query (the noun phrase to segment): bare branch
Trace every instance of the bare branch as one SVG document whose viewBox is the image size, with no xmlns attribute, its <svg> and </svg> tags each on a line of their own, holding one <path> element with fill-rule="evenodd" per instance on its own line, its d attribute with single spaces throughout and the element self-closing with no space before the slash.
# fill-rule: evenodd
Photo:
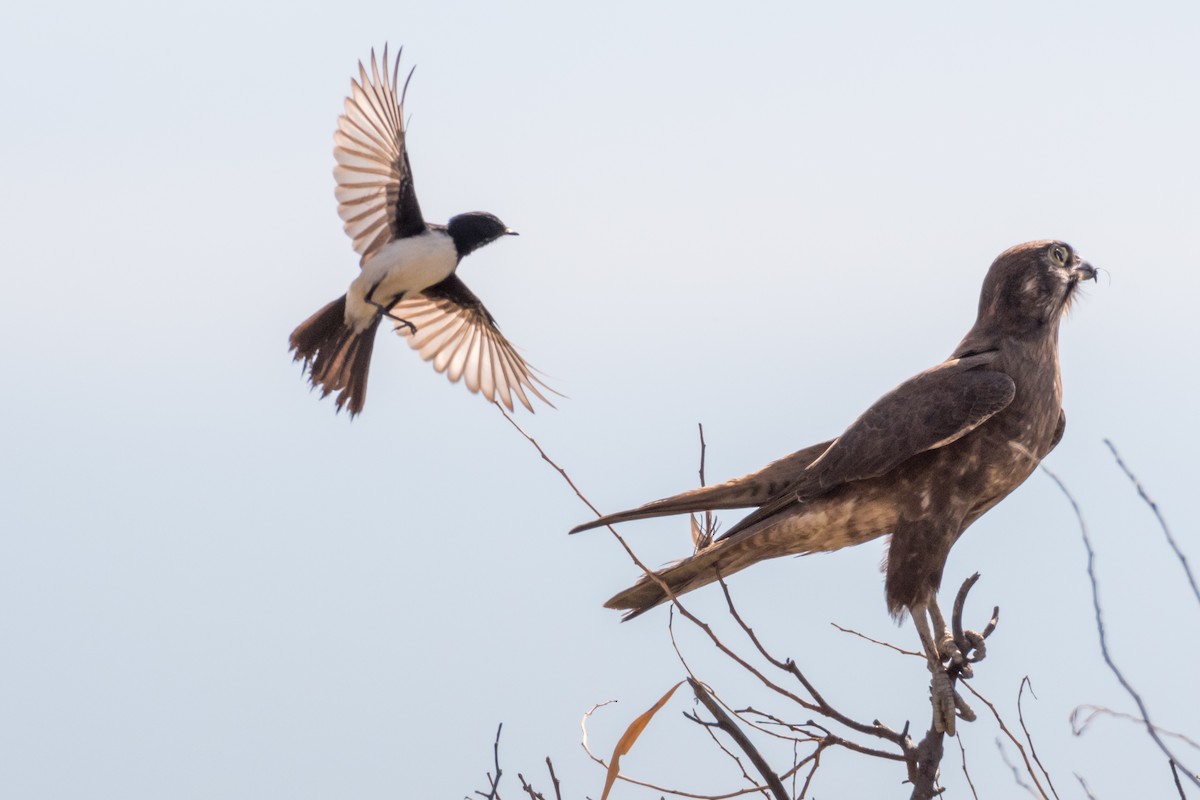
<svg viewBox="0 0 1200 800">
<path fill-rule="evenodd" d="M 996 738 L 995 743 L 1000 754 L 1002 761 L 1009 767 L 1012 772 L 1014 782 L 1032 796 L 1037 796 L 1032 788 L 1023 780 L 1020 770 L 1011 762 L 1000 738 Z M 1046 796 L 1043 792 L 1041 796 L 1044 800 Z"/>
<path fill-rule="evenodd" d="M 743 619 L 734 605 L 726 583 L 719 575 L 718 581 L 724 593 L 729 611 L 735 620 L 763 657 L 774 666 L 793 675 L 803 686 L 816 703 L 802 700 L 792 693 L 780 688 L 779 691 L 807 709 L 819 712 L 856 731 L 889 740 L 903 747 L 905 737 L 876 721 L 873 725 L 864 725 L 840 713 L 829 704 L 803 674 L 792 659 L 780 660 L 767 651 L 753 630 Z M 776 686 L 752 667 L 748 667 L 770 687 Z M 901 760 L 905 757 L 895 754 L 883 754 L 883 757 Z"/>
<path fill-rule="evenodd" d="M 925 654 L 915 651 L 907 650 L 893 644 L 872 638 L 852 629 L 846 628 L 833 621 L 829 624 L 842 632 L 853 635 L 875 644 L 895 651 L 901 654 L 912 656 L 925 660 L 927 658 Z"/>
<path fill-rule="evenodd" d="M 1048 794 L 1043 790 L 1023 745 L 1005 724 L 993 703 L 977 691 L 966 681 L 960 684 L 969 690 L 974 696 L 985 704 L 992 713 L 1002 731 L 1017 749 L 1023 760 L 1026 771 L 1036 787 L 1038 794 L 1045 800 L 1049 800 Z M 997 745 L 1004 755 L 1004 750 L 998 738 Z M 1018 775 L 1018 784 L 1030 788 L 1020 780 Z M 1009 763 L 1005 754 L 1005 764 Z M 1016 773 L 1016 767 L 1010 764 Z M 1030 789 L 1031 795 L 1034 790 Z"/>
<path fill-rule="evenodd" d="M 1148 722 L 1144 719 L 1123 712 L 1119 712 L 1105 707 L 1087 704 L 1076 707 L 1071 713 L 1070 718 L 1073 735 L 1081 736 L 1097 717 L 1106 716 L 1123 719 L 1143 725 L 1151 724 L 1162 735 L 1178 739 L 1194 749 L 1200 750 L 1200 744 L 1185 735 Z M 1079 723 L 1079 717 L 1084 711 L 1088 712 L 1087 716 Z"/>
<path fill-rule="evenodd" d="M 973 796 L 975 800 L 979 800 L 978 795 L 968 770 L 967 765 L 965 748 L 960 734 L 956 734 L 955 739 L 960 748 L 962 764 L 962 770 Z"/>
<path fill-rule="evenodd" d="M 1156 502 L 1150 498 L 1140 481 L 1126 465 L 1111 440 L 1105 439 L 1104 442 L 1112 453 L 1118 465 L 1133 484 L 1138 494 L 1150 508 L 1154 514 L 1169 544 L 1183 568 L 1198 604 L 1200 604 L 1200 589 L 1185 556 L 1176 542 Z"/>
<path fill-rule="evenodd" d="M 802 800 L 807 794 L 816 771 L 820 766 L 820 756 L 825 747 L 825 743 L 821 743 L 811 756 L 812 766 L 805 778 L 805 780 L 800 792 L 797 796 L 798 800 Z M 798 772 L 799 767 L 803 765 L 804 761 L 800 761 L 796 766 L 796 772 Z M 793 788 L 795 784 L 795 780 L 793 776 Z"/>
<path fill-rule="evenodd" d="M 1107 639 L 1099 597 L 1098 583 L 1094 567 L 1095 555 L 1081 510 L 1076 500 L 1061 480 L 1043 464 L 1041 468 L 1058 486 L 1071 504 L 1080 527 L 1081 535 L 1087 554 L 1087 570 L 1092 590 L 1093 604 L 1102 655 L 1106 663 L 1121 685 L 1135 702 L 1144 720 L 1147 733 L 1165 755 L 1174 763 L 1181 764 L 1158 735 L 1156 727 L 1149 721 L 1149 713 L 1140 695 L 1132 686 L 1114 662 L 1107 647 Z M 1185 775 L 1200 788 L 1200 780 L 1194 771 L 1185 767 Z"/>
<path fill-rule="evenodd" d="M 533 800 L 545 800 L 544 795 L 533 788 L 521 773 L 518 773 L 518 778 L 521 783 L 523 791 Z"/>
<path fill-rule="evenodd" d="M 1034 761 L 1041 771 L 1051 791 L 1057 799 L 1058 796 L 1050 776 L 1048 772 L 1038 756 L 1031 736 L 1023 718 L 1023 713 L 1021 703 L 1023 691 L 1026 685 L 1029 686 L 1031 695 L 1036 696 L 1033 691 L 1031 682 L 1027 674 L 1022 680 L 1018 691 L 1017 704 L 1019 722 L 1024 734 Z"/>
<path fill-rule="evenodd" d="M 556 800 L 562 800 L 560 781 L 556 776 L 552 762 L 549 756 L 547 756 L 546 761 L 547 766 L 554 789 Z"/>
<path fill-rule="evenodd" d="M 1173 760 L 1169 760 L 1169 764 L 1173 777 L 1175 785 L 1181 799 L 1182 800 L 1187 800 L 1181 783 L 1179 777 L 1177 766 Z"/>
<path fill-rule="evenodd" d="M 694 535 L 694 549 L 697 553 L 711 544 L 715 536 L 716 528 L 713 512 L 707 509 L 704 513 L 704 524 L 698 535 Z M 705 469 L 706 447 L 702 423 L 698 423 L 700 444 L 699 480 L 701 488 L 706 485 Z"/>
<path fill-rule="evenodd" d="M 488 800 L 501 800 L 498 790 L 498 786 L 502 773 L 499 760 L 499 744 L 502 727 L 502 722 L 498 726 L 494 746 L 494 759 L 495 773 L 494 778 L 491 773 L 487 773 L 490 789 L 486 793 L 477 789 L 474 793 Z"/>
<path fill-rule="evenodd" d="M 1077 780 L 1080 784 L 1089 800 L 1097 800 L 1090 790 L 1090 788 L 1083 777 L 1077 773 L 1073 773 Z"/>
<path fill-rule="evenodd" d="M 688 681 L 697 698 L 714 717 L 720 729 L 727 733 L 747 756 L 757 769 L 776 800 L 789 800 L 786 790 L 779 777 L 769 766 L 759 751 L 727 714 L 698 681 L 689 677 Z"/>
<path fill-rule="evenodd" d="M 576 485 L 565 470 L 553 460 L 533 437 L 529 434 L 500 406 L 496 404 L 496 407 L 504 417 L 537 451 L 542 459 L 558 472 L 581 501 L 598 516 L 602 516 L 600 511 L 586 497 Z"/>
<path fill-rule="evenodd" d="M 700 726 L 716 747 L 728 757 L 735 764 L 745 780 L 753 785 L 757 785 L 756 781 L 752 778 L 739 756 L 727 747 L 723 741 L 716 735 L 716 731 L 720 729 L 718 723 L 705 721 L 693 712 L 685 712 L 683 717 Z M 770 797 L 769 790 L 765 785 L 758 788 L 765 797 Z"/>
<path fill-rule="evenodd" d="M 641 560 L 625 540 L 612 525 L 607 525 L 607 529 L 638 568 L 662 590 L 672 604 L 687 618 L 703 628 L 707 628 L 681 604 L 672 588 L 654 571 Z M 512 426 L 535 448 L 543 460 L 557 471 L 583 503 L 598 516 L 602 516 L 594 504 L 584 496 L 565 470 L 548 455 L 535 438 L 522 429 L 505 409 L 497 405 L 497 409 Z M 711 631 L 707 631 L 711 637 Z"/>
<path fill-rule="evenodd" d="M 673 625 L 674 615 L 674 607 L 668 607 L 668 631 L 674 652 L 689 677 L 697 681 L 701 681 L 684 656 L 676 638 Z M 714 691 L 713 696 L 721 703 L 728 712 L 756 730 L 771 736 L 792 741 L 796 741 L 795 737 L 787 736 L 776 733 L 743 716 L 729 704 L 722 700 Z"/>
</svg>

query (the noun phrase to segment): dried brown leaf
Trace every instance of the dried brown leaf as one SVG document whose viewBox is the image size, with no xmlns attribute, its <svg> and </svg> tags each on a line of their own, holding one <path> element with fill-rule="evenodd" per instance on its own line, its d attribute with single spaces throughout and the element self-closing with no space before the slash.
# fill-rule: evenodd
<svg viewBox="0 0 1200 800">
<path fill-rule="evenodd" d="M 664 706 L 674 693 L 684 681 L 680 681 L 673 686 L 649 709 L 634 720 L 620 738 L 614 750 L 610 760 L 601 800 L 607 800 L 610 791 L 619 773 L 619 763 L 620 757 L 628 753 L 655 714 Z"/>
</svg>

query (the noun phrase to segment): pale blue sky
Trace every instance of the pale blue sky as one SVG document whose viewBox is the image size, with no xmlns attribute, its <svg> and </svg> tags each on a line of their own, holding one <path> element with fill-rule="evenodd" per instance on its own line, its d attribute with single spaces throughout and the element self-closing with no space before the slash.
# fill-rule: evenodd
<svg viewBox="0 0 1200 800">
<path fill-rule="evenodd" d="M 623 508 L 695 485 L 697 421 L 707 428 L 710 480 L 737 475 L 839 431 L 884 390 L 946 356 L 972 322 L 981 278 L 997 253 L 1025 239 L 1064 238 L 1104 272 L 1062 327 L 1068 431 L 1048 463 L 1075 491 L 1090 522 L 1114 652 L 1162 725 L 1200 735 L 1195 605 L 1164 542 L 1101 442 L 1111 437 L 1160 503 L 1194 562 L 1200 555 L 1189 502 L 1195 491 L 1200 189 L 1200 18 L 1194 4 L 858 4 L 785 4 L 748 10 L 703 4 L 263 3 L 66 3 L 6 9 L 0 39 L 4 180 L 0 187 L 0 359 L 7 377 L 0 400 L 0 793 L 7 797 L 199 798 L 460 797 L 482 787 L 499 721 L 508 796 L 551 755 L 569 797 L 598 796 L 604 775 L 578 749 L 579 716 L 596 702 L 620 699 L 593 719 L 593 744 L 607 752 L 624 726 L 682 676 L 659 611 L 624 626 L 600 604 L 637 574 L 608 534 L 564 535 L 589 514 L 490 405 L 434 373 L 399 341 L 378 342 L 367 411 L 352 423 L 309 391 L 286 349 L 291 328 L 349 284 L 358 263 L 335 212 L 331 134 L 357 60 L 388 41 L 418 67 L 409 93 L 410 147 L 420 202 L 430 220 L 485 208 L 522 233 L 469 257 L 461 272 L 527 356 L 569 400 L 522 421 L 603 510 Z M 1040 753 L 1063 797 L 1080 796 L 1075 771 L 1102 797 L 1170 795 L 1167 767 L 1136 728 L 1110 721 L 1075 739 L 1066 716 L 1083 702 L 1132 708 L 1099 658 L 1081 542 L 1068 504 L 1039 474 L 966 534 L 949 559 L 948 583 L 981 569 L 972 615 L 1000 604 L 1003 621 L 974 685 L 1004 707 L 1010 724 L 1019 680 L 1029 674 L 1039 699 L 1024 707 Z M 833 631 L 830 620 L 911 647 L 917 637 L 885 614 L 878 543 L 831 555 L 763 564 L 731 581 L 742 610 L 781 653 L 794 657 L 848 714 L 925 727 L 924 668 Z M 682 694 L 625 763 L 632 773 L 685 788 L 734 789 L 737 776 L 681 718 Z M 903 796 L 900 768 L 831 752 L 813 788 L 817 797 Z M 987 720 L 961 728 L 980 796 L 1016 796 Z M 624 531 L 646 561 L 659 564 L 689 551 L 685 524 L 631 523 Z M 692 667 L 736 703 L 763 703 L 763 697 L 689 634 Z M 953 745 L 944 771 L 951 798 L 968 795 Z M 719 618 L 719 591 L 689 597 L 692 610 Z"/>
</svg>

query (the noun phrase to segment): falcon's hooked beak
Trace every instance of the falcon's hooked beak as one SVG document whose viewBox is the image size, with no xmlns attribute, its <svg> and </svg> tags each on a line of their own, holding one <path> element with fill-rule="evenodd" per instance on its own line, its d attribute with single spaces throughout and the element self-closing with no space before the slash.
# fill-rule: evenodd
<svg viewBox="0 0 1200 800">
<path fill-rule="evenodd" d="M 1076 281 L 1085 280 L 1097 280 L 1097 270 L 1085 261 L 1080 261 L 1071 267 L 1071 275 Z"/>
</svg>

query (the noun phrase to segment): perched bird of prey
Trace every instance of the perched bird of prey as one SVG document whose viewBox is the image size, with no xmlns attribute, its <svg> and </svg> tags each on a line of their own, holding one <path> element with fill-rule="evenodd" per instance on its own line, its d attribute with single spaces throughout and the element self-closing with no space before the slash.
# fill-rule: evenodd
<svg viewBox="0 0 1200 800">
<path fill-rule="evenodd" d="M 425 222 L 417 200 L 405 140 L 404 101 L 411 70 L 401 90 L 398 85 L 399 52 L 389 74 L 386 46 L 381 69 L 372 50 L 369 74 L 361 62 L 334 136 L 336 195 L 345 230 L 360 256 L 360 273 L 346 293 L 314 314 L 291 333 L 290 344 L 296 360 L 304 360 L 313 387 L 320 387 L 323 396 L 337 391 L 336 408 L 347 407 L 351 416 L 362 412 L 374 339 L 381 320 L 387 318 L 414 349 L 438 371 L 512 410 L 514 396 L 531 412 L 530 394 L 551 405 L 538 389 L 547 388 L 499 330 L 493 317 L 455 272 L 463 257 L 503 236 L 517 234 L 491 213 L 473 212 L 453 216 L 445 226 Z"/>
<path fill-rule="evenodd" d="M 1035 241 L 1011 247 L 995 260 L 984 279 L 976 322 L 947 360 L 907 380 L 875 402 L 837 438 L 805 448 L 744 477 L 677 495 L 580 525 L 571 532 L 648 517 L 733 508 L 757 508 L 706 548 L 637 582 L 608 600 L 606 607 L 629 610 L 628 619 L 668 600 L 659 580 L 678 596 L 766 559 L 840 549 L 889 534 L 885 587 L 888 608 L 898 619 L 907 611 L 914 621 L 934 676 L 935 726 L 954 733 L 953 692 L 942 661 L 960 657 L 936 600 L 949 550 L 966 528 L 1023 482 L 1061 439 L 1065 425 L 1057 343 L 1059 324 L 1081 280 L 1094 279 L 1097 272 L 1062 241 Z"/>
</svg>

